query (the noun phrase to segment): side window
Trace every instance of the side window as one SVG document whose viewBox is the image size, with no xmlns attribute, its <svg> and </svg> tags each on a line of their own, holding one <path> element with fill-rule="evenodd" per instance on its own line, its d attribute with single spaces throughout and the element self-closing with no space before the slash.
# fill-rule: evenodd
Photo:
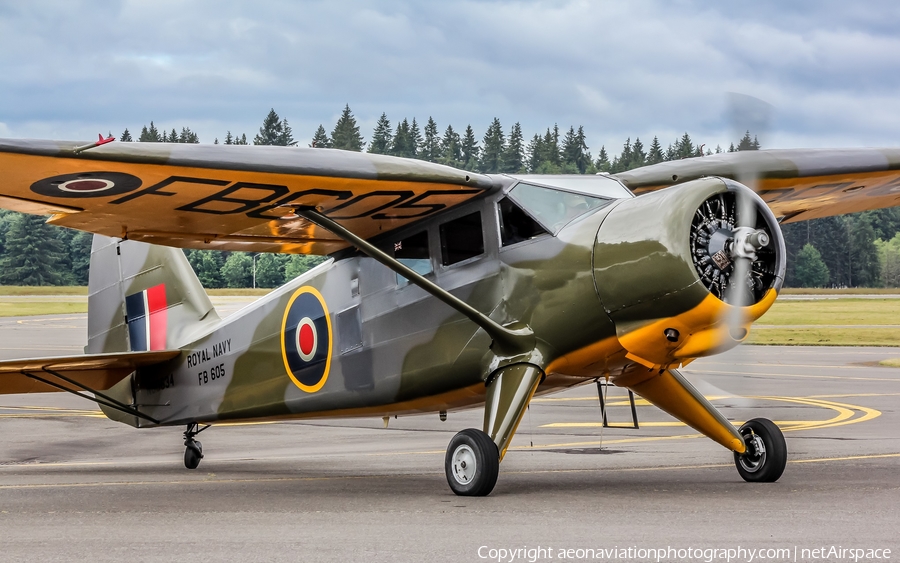
<svg viewBox="0 0 900 563">
<path fill-rule="evenodd" d="M 501 242 L 502 246 L 506 246 L 534 238 L 543 234 L 548 234 L 548 231 L 545 229 L 508 198 L 503 198 L 498 202 Z"/>
<path fill-rule="evenodd" d="M 480 210 L 471 214 L 449 221 L 440 226 L 440 234 L 443 265 L 451 265 L 482 254 L 484 250 L 481 215 Z"/>
<path fill-rule="evenodd" d="M 422 231 L 394 243 L 394 257 L 400 262 L 421 275 L 426 275 L 432 273 L 433 269 L 429 251 L 427 231 Z M 397 279 L 398 285 L 405 285 L 409 281 L 397 273 Z"/>
</svg>

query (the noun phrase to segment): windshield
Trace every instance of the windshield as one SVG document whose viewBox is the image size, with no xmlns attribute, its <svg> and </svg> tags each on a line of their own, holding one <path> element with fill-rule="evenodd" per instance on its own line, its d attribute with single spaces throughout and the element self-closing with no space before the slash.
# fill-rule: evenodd
<svg viewBox="0 0 900 563">
<path fill-rule="evenodd" d="M 575 218 L 588 212 L 608 205 L 613 200 L 589 196 L 583 194 L 541 187 L 524 183 L 520 183 L 507 194 L 530 215 L 547 229 L 551 233 L 555 234 L 564 226 Z"/>
<path fill-rule="evenodd" d="M 513 175 L 519 180 L 569 191 L 578 192 L 598 197 L 618 199 L 635 197 L 615 179 L 606 175 L 585 175 L 569 174 L 567 175 Z"/>
</svg>

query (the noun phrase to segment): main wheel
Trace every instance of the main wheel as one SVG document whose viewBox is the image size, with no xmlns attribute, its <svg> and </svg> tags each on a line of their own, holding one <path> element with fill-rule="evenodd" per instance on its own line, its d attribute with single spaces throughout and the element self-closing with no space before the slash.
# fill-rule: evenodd
<svg viewBox="0 0 900 563">
<path fill-rule="evenodd" d="M 200 462 L 203 457 L 202 450 L 202 444 L 198 441 L 192 441 L 186 445 L 184 456 L 184 464 L 187 469 L 195 469 L 199 466 Z"/>
<path fill-rule="evenodd" d="M 778 480 L 784 471 L 787 460 L 787 449 L 785 440 L 782 432 L 772 421 L 762 418 L 757 418 L 746 422 L 739 430 L 747 446 L 747 451 L 743 454 L 734 453 L 735 464 L 739 473 L 743 479 L 749 482 L 774 482 Z"/>
<path fill-rule="evenodd" d="M 476 429 L 465 429 L 454 436 L 448 447 L 445 458 L 445 471 L 448 483 L 455 494 L 462 496 L 485 496 L 491 493 L 496 483 L 499 473 L 499 451 L 493 440 L 485 433 Z"/>
</svg>

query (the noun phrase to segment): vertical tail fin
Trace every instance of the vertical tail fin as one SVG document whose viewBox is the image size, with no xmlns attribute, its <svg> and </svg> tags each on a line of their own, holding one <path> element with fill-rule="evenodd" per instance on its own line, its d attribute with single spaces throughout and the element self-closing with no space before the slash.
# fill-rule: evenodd
<svg viewBox="0 0 900 563">
<path fill-rule="evenodd" d="M 90 266 L 88 312 L 88 342 L 85 353 L 99 353 L 178 348 L 220 320 L 205 291 L 193 271 L 182 250 L 94 235 Z"/>
</svg>

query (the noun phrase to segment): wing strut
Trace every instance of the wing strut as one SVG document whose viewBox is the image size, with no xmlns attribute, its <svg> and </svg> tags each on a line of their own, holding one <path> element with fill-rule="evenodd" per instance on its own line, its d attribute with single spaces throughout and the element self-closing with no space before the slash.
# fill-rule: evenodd
<svg viewBox="0 0 900 563">
<path fill-rule="evenodd" d="M 131 406 L 125 404 L 102 393 L 86 386 L 51 369 L 46 368 L 42 368 L 44 372 L 63 381 L 95 395 L 95 397 L 90 397 L 79 391 L 65 386 L 34 374 L 23 370 L 19 372 L 24 376 L 39 381 L 45 384 L 97 403 L 133 416 L 147 420 L 155 424 L 161 424 L 159 421 L 139 411 Z"/>
<path fill-rule="evenodd" d="M 311 208 L 297 208 L 296 214 L 329 231 L 351 244 L 367 255 L 399 274 L 470 319 L 484 330 L 504 352 L 515 354 L 528 352 L 534 348 L 534 334 L 529 327 L 513 328 L 501 325 L 471 306 L 379 249 L 367 241 L 359 237 L 339 224 Z"/>
</svg>

